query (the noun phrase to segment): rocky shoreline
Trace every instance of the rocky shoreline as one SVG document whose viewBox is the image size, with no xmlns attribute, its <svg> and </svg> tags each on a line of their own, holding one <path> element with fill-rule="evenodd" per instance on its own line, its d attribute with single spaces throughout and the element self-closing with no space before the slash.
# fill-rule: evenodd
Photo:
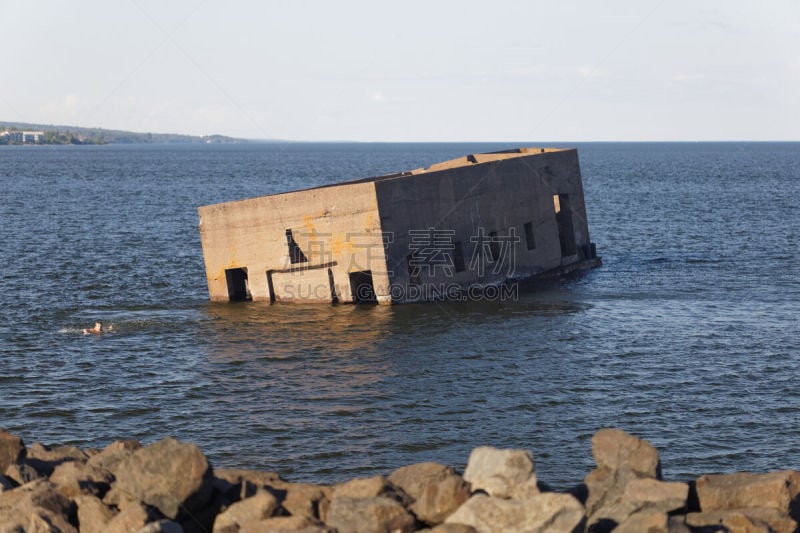
<svg viewBox="0 0 800 533">
<path fill-rule="evenodd" d="M 384 476 L 355 479 L 333 486 L 285 482 L 277 473 L 238 469 L 213 469 L 198 447 L 169 438 L 144 446 L 134 441 L 116 441 L 102 450 L 44 446 L 36 442 L 27 448 L 21 439 L 0 429 L 0 532 L 41 532 L 236 533 L 240 532 L 351 533 L 427 531 L 431 533 L 558 532 L 686 533 L 705 532 L 789 533 L 798 531 L 800 512 L 800 471 L 704 475 L 688 482 L 663 481 L 658 453 L 651 444 L 617 429 L 603 429 L 592 437 L 592 452 L 597 466 L 578 487 L 563 493 L 553 491 L 536 477 L 532 454 L 525 450 L 502 450 L 483 446 L 472 451 L 462 475 L 447 465 L 423 463 L 406 466 Z"/>
</svg>

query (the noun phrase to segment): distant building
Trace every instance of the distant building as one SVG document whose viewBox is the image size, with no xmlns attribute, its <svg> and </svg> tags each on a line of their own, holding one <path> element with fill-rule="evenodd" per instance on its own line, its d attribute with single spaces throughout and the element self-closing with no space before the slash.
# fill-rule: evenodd
<svg viewBox="0 0 800 533">
<path fill-rule="evenodd" d="M 488 289 L 508 286 L 508 281 L 595 267 L 601 263 L 590 240 L 577 152 L 573 149 L 523 148 L 501 152 L 470 155 L 417 170 L 198 208 L 200 231 L 210 298 L 214 301 L 257 300 L 276 302 L 373 302 L 388 304 L 485 295 Z"/>
<path fill-rule="evenodd" d="M 40 143 L 45 133 L 41 131 L 3 131 L 0 135 L 9 142 L 28 144 Z"/>
</svg>

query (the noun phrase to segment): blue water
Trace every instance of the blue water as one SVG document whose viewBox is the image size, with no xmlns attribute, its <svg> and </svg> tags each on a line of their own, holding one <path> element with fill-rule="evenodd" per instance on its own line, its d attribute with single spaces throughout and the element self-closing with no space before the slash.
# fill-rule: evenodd
<svg viewBox="0 0 800 533">
<path fill-rule="evenodd" d="M 202 146 L 2 147 L 0 154 L 2 244 L 0 248 L 0 426 L 32 442 L 100 447 L 120 437 L 150 442 L 170 435 L 198 444 L 215 465 L 276 470 L 288 479 L 329 482 L 390 471 L 408 463 L 435 460 L 461 469 L 474 446 L 522 447 L 533 451 L 539 478 L 559 488 L 579 482 L 592 466 L 589 437 L 600 428 L 614 425 L 647 439 L 660 449 L 666 478 L 682 479 L 709 472 L 800 468 L 800 275 L 797 258 L 800 228 L 800 143 L 579 144 L 591 235 L 605 264 L 587 275 L 524 290 L 517 301 L 395 306 L 306 306 L 208 303 L 197 225 L 196 206 L 414 168 L 468 153 L 512 147 L 493 144 L 283 144 Z M 113 334 L 85 337 L 79 332 L 98 318 L 114 325 Z"/>
</svg>

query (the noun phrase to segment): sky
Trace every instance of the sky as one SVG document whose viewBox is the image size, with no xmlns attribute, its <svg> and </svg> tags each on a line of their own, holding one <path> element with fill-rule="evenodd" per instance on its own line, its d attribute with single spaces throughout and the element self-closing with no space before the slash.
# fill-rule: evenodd
<svg viewBox="0 0 800 533">
<path fill-rule="evenodd" d="M 0 0 L 0 121 L 62 124 L 148 132 L 227 135 L 253 139 L 388 141 L 619 141 L 800 140 L 800 0 L 745 1 L 741 0 L 480 1 L 408 0 L 401 2 L 362 1 L 148 0 Z"/>
</svg>

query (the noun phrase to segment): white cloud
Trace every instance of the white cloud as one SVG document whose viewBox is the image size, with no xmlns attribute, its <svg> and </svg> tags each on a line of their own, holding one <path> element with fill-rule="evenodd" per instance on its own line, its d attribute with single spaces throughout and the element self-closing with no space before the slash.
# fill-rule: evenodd
<svg viewBox="0 0 800 533">
<path fill-rule="evenodd" d="M 371 96 L 371 100 L 375 102 L 383 103 L 389 101 L 387 97 L 381 92 L 373 92 Z"/>
</svg>

